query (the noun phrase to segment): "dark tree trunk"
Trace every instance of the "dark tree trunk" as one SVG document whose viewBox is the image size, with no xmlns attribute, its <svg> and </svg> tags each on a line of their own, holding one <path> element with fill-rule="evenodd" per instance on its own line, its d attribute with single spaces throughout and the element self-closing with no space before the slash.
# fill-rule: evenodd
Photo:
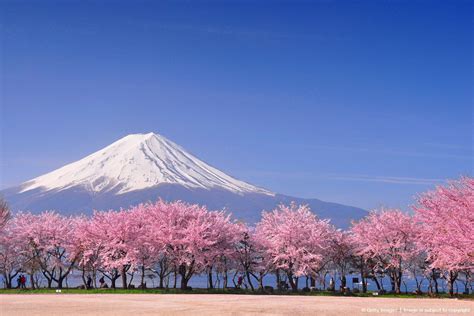
<svg viewBox="0 0 474 316">
<path fill-rule="evenodd" d="M 365 293 L 367 292 L 367 283 L 366 279 L 362 273 L 361 277 L 362 287 L 362 292 Z"/>
<path fill-rule="evenodd" d="M 288 280 L 292 289 L 292 290 L 296 292 L 297 291 L 298 283 L 298 278 L 295 278 L 294 280 L 292 273 L 287 272 L 289 273 L 287 273 L 288 277 Z"/>
<path fill-rule="evenodd" d="M 250 274 L 247 270 L 246 273 L 246 277 L 250 287 L 252 291 L 254 291 L 254 287 L 251 280 Z"/>
<path fill-rule="evenodd" d="M 362 286 L 362 292 L 365 293 L 367 292 L 367 284 L 366 279 L 364 274 L 364 270 L 365 266 L 363 258 L 361 256 L 360 261 L 360 271 Z"/>
<path fill-rule="evenodd" d="M 30 280 L 32 289 L 35 289 L 36 288 L 35 283 L 34 277 L 34 273 L 30 273 Z"/>
<path fill-rule="evenodd" d="M 7 273 L 5 271 L 4 275 L 5 283 L 6 283 L 6 287 L 7 289 L 11 289 L 13 285 L 12 286 L 14 278 L 18 275 L 19 272 L 17 272 L 13 274 Z"/>
<path fill-rule="evenodd" d="M 275 273 L 276 275 L 276 284 L 277 282 L 276 286 L 277 290 L 279 290 L 280 292 L 281 288 L 281 281 L 279 268 L 278 270 L 277 268 Z"/>
<path fill-rule="evenodd" d="M 50 278 L 46 278 L 47 280 L 47 282 L 48 286 L 47 284 L 48 289 L 51 289 L 52 287 L 52 281 L 54 281 Z"/>
<path fill-rule="evenodd" d="M 123 266 L 122 269 L 121 273 L 122 279 L 122 287 L 125 289 L 127 289 L 127 275 L 125 266 Z"/>
<path fill-rule="evenodd" d="M 180 272 L 181 279 L 181 283 L 180 287 L 182 290 L 186 290 L 188 287 L 188 279 L 186 275 L 186 271 L 184 268 L 183 272 Z"/>
<path fill-rule="evenodd" d="M 86 277 L 85 279 L 85 269 L 83 266 L 82 271 L 81 277 L 83 282 L 84 288 L 88 289 Z"/>
<path fill-rule="evenodd" d="M 182 290 L 186 290 L 188 287 L 188 282 L 190 278 L 192 275 L 191 271 L 187 271 L 187 269 L 185 265 L 180 265 L 178 269 L 180 271 L 178 271 L 181 277 L 181 288 Z M 192 268 L 193 267 L 189 268 L 191 270 Z"/>
<path fill-rule="evenodd" d="M 224 271 L 223 280 L 223 289 L 226 289 L 228 286 L 228 271 L 226 270 Z"/>
<path fill-rule="evenodd" d="M 381 286 L 376 276 L 375 275 L 372 279 L 375 283 L 377 287 L 378 292 L 379 291 L 381 290 Z"/>
<path fill-rule="evenodd" d="M 213 286 L 213 282 L 212 269 L 211 267 L 208 271 L 208 287 L 209 289 L 213 289 L 214 288 Z"/>
<path fill-rule="evenodd" d="M 449 287 L 449 292 L 450 296 L 453 296 L 454 294 L 454 284 L 457 278 L 458 274 L 459 273 L 450 271 L 449 274 L 449 281 L 448 279 Z"/>
<path fill-rule="evenodd" d="M 439 293 L 438 284 L 436 271 L 433 268 L 432 273 L 432 278 L 435 288 L 435 292 L 438 296 Z"/>
<path fill-rule="evenodd" d="M 116 287 L 116 280 L 120 277 L 120 273 L 119 275 L 118 272 L 114 269 L 113 273 L 111 275 L 111 279 L 110 277 L 111 283 L 111 288 L 115 289 Z"/>
<path fill-rule="evenodd" d="M 144 282 L 145 276 L 145 266 L 142 266 L 141 269 L 141 287 L 142 289 L 145 288 L 145 280 Z"/>
<path fill-rule="evenodd" d="M 342 275 L 340 279 L 341 283 L 340 289 L 342 292 L 345 288 L 347 283 L 346 276 L 344 275 Z"/>
<path fill-rule="evenodd" d="M 163 288 L 164 286 L 164 279 L 160 273 L 159 278 L 159 288 Z"/>
<path fill-rule="evenodd" d="M 258 280 L 259 280 L 259 287 L 262 292 L 264 291 L 263 279 L 264 275 L 265 274 L 260 273 Z"/>
</svg>

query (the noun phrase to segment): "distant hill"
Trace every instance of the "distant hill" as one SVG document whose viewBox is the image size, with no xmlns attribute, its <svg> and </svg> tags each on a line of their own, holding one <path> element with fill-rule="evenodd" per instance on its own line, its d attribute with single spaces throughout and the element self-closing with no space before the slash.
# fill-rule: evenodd
<svg viewBox="0 0 474 316">
<path fill-rule="evenodd" d="M 93 209 L 115 209 L 161 198 L 165 200 L 179 200 L 206 205 L 212 209 L 226 208 L 233 213 L 236 218 L 251 222 L 259 221 L 261 210 L 270 210 L 280 203 L 289 203 L 293 201 L 310 205 L 311 209 L 321 218 L 329 218 L 336 226 L 347 227 L 352 219 L 359 219 L 365 215 L 366 211 L 359 208 L 313 199 L 305 199 L 278 194 L 236 179 L 209 165 L 187 152 L 182 147 L 157 134 L 150 133 L 129 135 L 98 151 L 84 158 L 46 174 L 25 182 L 18 186 L 1 191 L 14 211 L 25 210 L 36 212 L 48 209 L 54 209 L 66 214 L 91 213 Z"/>
</svg>

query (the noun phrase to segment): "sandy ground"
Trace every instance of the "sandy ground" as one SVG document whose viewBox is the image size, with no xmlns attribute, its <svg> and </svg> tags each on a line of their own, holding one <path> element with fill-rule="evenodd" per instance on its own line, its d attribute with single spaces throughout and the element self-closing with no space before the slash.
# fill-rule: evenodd
<svg viewBox="0 0 474 316">
<path fill-rule="evenodd" d="M 239 295 L 205 295 L 181 294 L 177 295 L 169 294 L 164 295 L 142 294 L 57 294 L 11 295 L 0 295 L 0 315 L 151 315 L 288 315 L 421 315 L 474 315 L 474 301 L 450 299 L 417 299 L 371 298 L 307 296 L 261 296 Z"/>
</svg>

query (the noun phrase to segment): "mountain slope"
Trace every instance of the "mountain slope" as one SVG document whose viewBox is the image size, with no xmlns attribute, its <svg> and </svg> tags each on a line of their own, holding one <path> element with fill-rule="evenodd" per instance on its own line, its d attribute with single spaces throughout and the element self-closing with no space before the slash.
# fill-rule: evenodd
<svg viewBox="0 0 474 316">
<path fill-rule="evenodd" d="M 98 151 L 80 160 L 24 183 L 20 192 L 26 192 L 37 188 L 45 191 L 62 190 L 77 186 L 81 187 L 90 192 L 98 193 L 110 191 L 120 194 L 149 188 L 163 184 L 178 184 L 188 188 L 196 188 L 211 189 L 218 188 L 241 194 L 246 193 L 259 193 L 273 195 L 273 193 L 233 178 L 205 163 L 187 152 L 183 148 L 161 136 L 153 133 L 129 135 Z"/>
<path fill-rule="evenodd" d="M 313 199 L 304 199 L 277 194 L 236 179 L 210 166 L 187 152 L 176 144 L 157 134 L 150 133 L 129 135 L 98 151 L 80 160 L 24 183 L 17 187 L 8 189 L 1 192 L 10 204 L 13 210 L 22 210 L 41 211 L 47 209 L 55 209 L 67 214 L 78 213 L 90 213 L 94 209 L 124 208 L 135 204 L 162 198 L 170 201 L 178 199 L 192 203 L 200 203 L 214 209 L 227 208 L 239 219 L 254 222 L 259 219 L 261 210 L 269 210 L 281 203 L 288 203 L 292 201 L 309 204 L 320 217 L 332 219 L 333 223 L 342 227 L 348 226 L 351 219 L 357 219 L 365 215 L 365 211 L 357 208 Z"/>
</svg>

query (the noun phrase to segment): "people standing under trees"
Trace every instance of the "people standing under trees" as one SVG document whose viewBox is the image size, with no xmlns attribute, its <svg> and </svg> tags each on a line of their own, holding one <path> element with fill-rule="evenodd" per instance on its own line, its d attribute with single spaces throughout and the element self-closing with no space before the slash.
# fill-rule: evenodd
<svg viewBox="0 0 474 316">
<path fill-rule="evenodd" d="M 241 275 L 239 275 L 237 283 L 237 288 L 240 289 L 241 289 L 243 281 L 243 276 Z"/>
<path fill-rule="evenodd" d="M 90 275 L 89 275 L 87 279 L 87 289 L 91 289 L 92 287 L 92 279 Z"/>
<path fill-rule="evenodd" d="M 26 289 L 26 277 L 22 274 L 20 274 L 17 278 L 17 288 L 24 289 Z"/>
</svg>

